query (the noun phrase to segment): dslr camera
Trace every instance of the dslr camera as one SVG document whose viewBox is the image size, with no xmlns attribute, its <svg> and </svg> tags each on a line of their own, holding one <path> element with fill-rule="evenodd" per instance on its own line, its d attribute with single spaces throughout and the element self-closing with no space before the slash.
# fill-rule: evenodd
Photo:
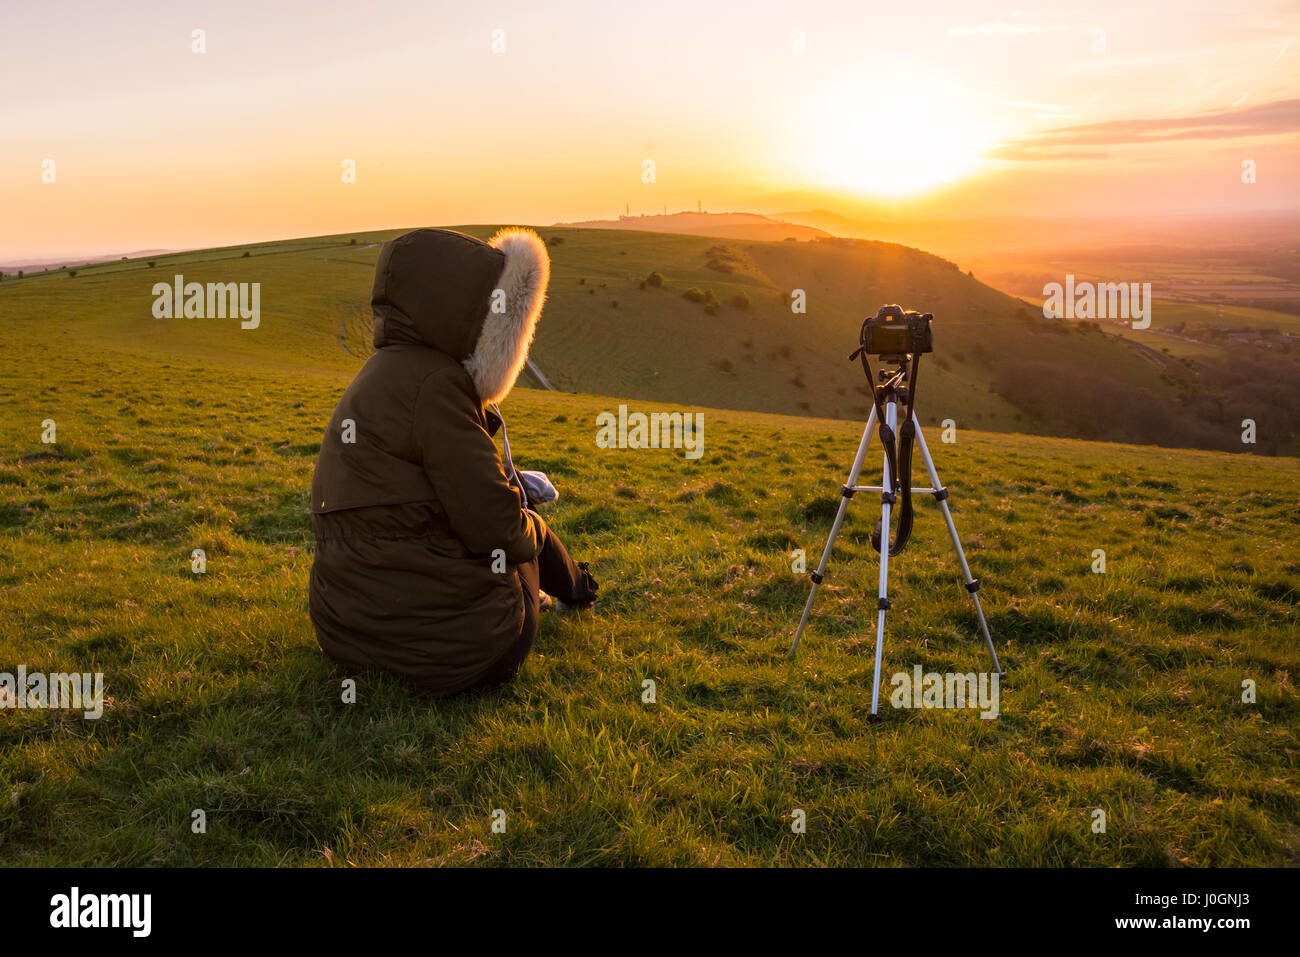
<svg viewBox="0 0 1300 957">
<path fill-rule="evenodd" d="M 876 316 L 864 319 L 860 335 L 860 352 L 872 355 L 898 357 L 933 352 L 933 344 L 931 324 L 933 315 L 905 309 L 895 303 L 881 306 Z"/>
</svg>

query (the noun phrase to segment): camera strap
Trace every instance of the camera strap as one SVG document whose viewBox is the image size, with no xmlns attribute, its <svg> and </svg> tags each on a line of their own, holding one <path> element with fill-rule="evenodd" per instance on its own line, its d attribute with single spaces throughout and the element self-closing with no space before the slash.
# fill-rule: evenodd
<svg viewBox="0 0 1300 957">
<path fill-rule="evenodd" d="M 893 487 L 887 494 L 891 503 L 900 499 L 898 532 L 893 543 L 889 544 L 889 556 L 894 557 L 903 551 L 910 537 L 914 518 L 911 483 L 912 456 L 916 431 L 914 416 L 915 396 L 920 354 L 913 352 L 905 403 L 897 436 L 888 424 L 882 396 L 884 389 L 876 387 L 866 350 L 860 347 L 850 358 L 859 358 L 872 388 L 873 400 L 876 409 L 879 435 L 883 446 Z M 886 534 L 878 524 L 871 538 L 873 549 L 880 552 Z"/>
<path fill-rule="evenodd" d="M 881 396 L 881 390 L 876 387 L 875 377 L 869 361 L 869 355 L 865 347 L 865 332 L 868 320 L 864 320 L 860 341 L 864 343 L 849 356 L 849 360 L 859 359 L 869 386 L 877 416 L 878 430 L 889 467 L 890 477 L 898 477 L 897 452 L 894 432 L 887 426 L 886 415 Z M 878 545 L 873 538 L 873 545 L 879 550 Z"/>
<path fill-rule="evenodd" d="M 912 458 L 916 429 L 914 414 L 915 396 L 920 354 L 913 353 L 910 373 L 905 416 L 899 429 L 897 458 L 898 473 L 891 471 L 891 476 L 895 476 L 895 488 L 902 491 L 898 530 L 894 541 L 890 546 L 889 555 L 893 557 L 901 553 L 909 540 L 913 523 L 913 510 L 911 480 Z"/>
</svg>

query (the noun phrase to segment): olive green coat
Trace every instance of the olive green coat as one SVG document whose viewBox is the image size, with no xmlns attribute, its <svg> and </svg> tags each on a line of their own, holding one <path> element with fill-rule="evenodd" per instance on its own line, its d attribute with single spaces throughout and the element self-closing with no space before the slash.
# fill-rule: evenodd
<svg viewBox="0 0 1300 957">
<path fill-rule="evenodd" d="M 548 272 L 545 246 L 531 233 L 505 230 L 489 244 L 451 231 L 423 229 L 386 243 L 378 257 L 372 297 L 375 350 L 343 394 L 327 427 L 311 485 L 315 550 L 310 582 L 310 614 L 322 650 L 345 667 L 386 669 L 431 692 L 452 693 L 471 686 L 505 653 L 520 633 L 524 604 L 516 567 L 538 556 L 542 525 L 507 479 L 492 436 L 499 423 L 486 406 L 507 394 L 523 364 L 541 308 Z"/>
</svg>

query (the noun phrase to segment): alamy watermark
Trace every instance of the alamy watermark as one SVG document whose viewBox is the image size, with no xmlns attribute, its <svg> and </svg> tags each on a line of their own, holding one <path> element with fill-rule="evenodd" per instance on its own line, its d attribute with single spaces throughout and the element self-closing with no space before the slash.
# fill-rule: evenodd
<svg viewBox="0 0 1300 957">
<path fill-rule="evenodd" d="M 892 675 L 891 684 L 894 688 L 890 700 L 893 708 L 941 709 L 978 708 L 982 719 L 996 719 L 1000 712 L 1000 677 L 999 673 L 924 673 L 921 665 L 915 665 L 911 673 L 899 672 Z"/>
<path fill-rule="evenodd" d="M 1121 283 L 1110 282 L 1098 284 L 1086 281 L 1076 283 L 1073 274 L 1066 274 L 1065 283 L 1050 282 L 1043 286 L 1044 303 L 1042 312 L 1045 318 L 1129 320 L 1131 329 L 1147 329 L 1151 323 L 1151 283 Z"/>
<path fill-rule="evenodd" d="M 643 449 L 683 449 L 686 459 L 699 459 L 704 452 L 704 414 L 687 412 L 628 412 L 627 404 L 620 404 L 617 416 L 611 412 L 602 412 L 596 418 L 597 432 L 595 441 L 598 448 Z"/>
<path fill-rule="evenodd" d="M 260 324 L 260 283 L 239 282 L 212 283 L 185 282 L 182 274 L 175 274 L 173 283 L 159 282 L 154 284 L 151 291 L 155 298 L 151 314 L 156 318 L 241 318 L 241 329 L 249 330 L 256 329 Z"/>
<path fill-rule="evenodd" d="M 81 710 L 88 721 L 102 718 L 104 706 L 104 673 L 28 673 L 26 667 L 20 665 L 16 673 L 0 672 L 0 709 L 62 709 Z"/>
<path fill-rule="evenodd" d="M 67 894 L 56 894 L 50 899 L 51 912 L 49 921 L 52 928 L 61 929 L 93 928 L 102 929 L 129 929 L 135 938 L 149 937 L 151 932 L 152 895 L 147 893 L 100 894 L 84 893 L 74 885 Z"/>
</svg>

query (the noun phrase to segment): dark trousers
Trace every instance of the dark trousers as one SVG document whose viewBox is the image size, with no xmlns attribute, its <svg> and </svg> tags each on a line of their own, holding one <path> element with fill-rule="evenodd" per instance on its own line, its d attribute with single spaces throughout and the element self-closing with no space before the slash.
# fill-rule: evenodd
<svg viewBox="0 0 1300 957">
<path fill-rule="evenodd" d="M 537 632 L 539 615 L 539 589 L 567 604 L 582 604 L 594 597 L 587 589 L 587 576 L 574 562 L 562 543 L 549 526 L 545 526 L 542 548 L 534 561 L 517 566 L 517 572 L 523 593 L 524 613 L 520 636 L 507 652 L 470 691 L 476 691 L 499 686 L 510 681 L 521 666 L 532 647 Z"/>
</svg>

